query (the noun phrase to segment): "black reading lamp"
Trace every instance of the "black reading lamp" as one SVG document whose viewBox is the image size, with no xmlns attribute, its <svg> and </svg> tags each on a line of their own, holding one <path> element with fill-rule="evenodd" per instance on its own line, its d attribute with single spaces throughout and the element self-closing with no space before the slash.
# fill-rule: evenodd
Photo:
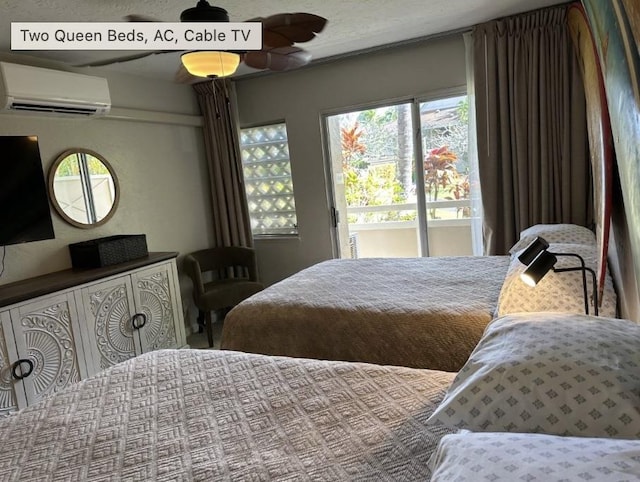
<svg viewBox="0 0 640 482">
<path fill-rule="evenodd" d="M 519 261 L 528 267 L 525 270 L 521 275 L 522 281 L 529 286 L 533 287 L 551 270 L 557 273 L 581 271 L 582 275 L 584 304 L 585 306 L 585 313 L 589 315 L 589 305 L 586 274 L 587 272 L 591 273 L 593 284 L 594 312 L 598 317 L 598 300 L 596 276 L 595 272 L 585 264 L 584 260 L 580 255 L 572 253 L 553 253 L 548 251 L 549 244 L 543 237 L 536 237 L 518 257 Z M 557 256 L 564 256 L 578 258 L 580 262 L 580 267 L 558 268 L 554 267 L 557 261 Z"/>
</svg>

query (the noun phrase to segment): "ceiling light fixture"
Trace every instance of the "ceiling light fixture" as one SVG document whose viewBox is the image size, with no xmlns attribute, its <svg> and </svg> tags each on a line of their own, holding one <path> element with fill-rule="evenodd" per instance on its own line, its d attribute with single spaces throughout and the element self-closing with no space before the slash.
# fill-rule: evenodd
<svg viewBox="0 0 640 482">
<path fill-rule="evenodd" d="M 190 74 L 199 77 L 212 78 L 229 76 L 235 73 L 240 61 L 240 55 L 232 52 L 218 51 L 195 51 L 186 53 L 181 56 L 181 60 L 184 66 Z"/>
</svg>

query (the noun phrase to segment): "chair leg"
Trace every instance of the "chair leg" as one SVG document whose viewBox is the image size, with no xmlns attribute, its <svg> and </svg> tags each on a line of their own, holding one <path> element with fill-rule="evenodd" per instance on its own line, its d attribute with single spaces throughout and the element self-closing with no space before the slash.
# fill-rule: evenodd
<svg viewBox="0 0 640 482">
<path fill-rule="evenodd" d="M 201 310 L 199 310 L 198 313 L 197 322 L 199 330 L 198 333 L 203 333 L 205 326 L 205 313 Z"/>
<path fill-rule="evenodd" d="M 206 323 L 205 321 L 208 340 L 209 348 L 213 347 L 213 323 L 211 315 L 211 311 L 207 311 L 205 315 Z"/>
</svg>

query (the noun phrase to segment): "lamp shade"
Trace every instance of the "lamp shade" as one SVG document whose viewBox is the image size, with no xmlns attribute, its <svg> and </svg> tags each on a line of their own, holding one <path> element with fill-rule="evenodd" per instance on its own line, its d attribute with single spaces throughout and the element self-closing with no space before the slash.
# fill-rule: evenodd
<svg viewBox="0 0 640 482">
<path fill-rule="evenodd" d="M 536 285 L 546 274 L 550 270 L 551 270 L 557 261 L 557 257 L 547 251 L 542 251 L 537 256 L 528 266 L 521 275 L 521 278 L 524 283 L 532 287 Z"/>
<path fill-rule="evenodd" d="M 527 266 L 543 251 L 549 248 L 549 244 L 544 238 L 537 236 L 518 257 L 518 260 L 523 264 Z"/>
<path fill-rule="evenodd" d="M 240 61 L 240 55 L 232 52 L 218 51 L 195 51 L 185 53 L 181 56 L 181 60 L 184 66 L 191 75 L 202 77 L 223 77 L 231 75 L 236 71 Z"/>
</svg>

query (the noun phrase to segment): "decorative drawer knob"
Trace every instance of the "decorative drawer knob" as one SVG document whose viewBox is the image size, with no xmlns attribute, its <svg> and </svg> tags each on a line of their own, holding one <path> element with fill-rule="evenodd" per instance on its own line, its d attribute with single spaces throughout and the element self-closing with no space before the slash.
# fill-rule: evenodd
<svg viewBox="0 0 640 482">
<path fill-rule="evenodd" d="M 14 379 L 21 380 L 27 377 L 32 374 L 34 368 L 34 364 L 31 360 L 27 359 L 20 359 L 12 364 L 12 368 L 11 372 Z M 22 364 L 28 364 L 28 370 L 25 372 L 22 368 Z M 21 374 L 16 373 L 18 368 L 20 368 Z"/>
</svg>

